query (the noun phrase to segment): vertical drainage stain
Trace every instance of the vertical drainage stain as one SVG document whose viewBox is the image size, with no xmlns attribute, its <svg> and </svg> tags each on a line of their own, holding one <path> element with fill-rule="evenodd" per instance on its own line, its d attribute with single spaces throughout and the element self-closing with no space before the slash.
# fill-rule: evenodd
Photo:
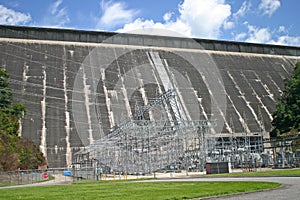
<svg viewBox="0 0 300 200">
<path fill-rule="evenodd" d="M 46 129 L 47 131 L 46 124 L 46 87 L 47 89 L 46 82 L 47 78 L 46 71 L 46 66 L 42 66 L 43 70 L 43 100 L 41 102 L 42 120 L 42 126 L 41 137 L 41 141 L 40 148 L 45 157 L 47 158 L 47 154 L 46 147 L 47 149 L 46 136 Z"/>
<path fill-rule="evenodd" d="M 65 119 L 66 123 L 65 127 L 66 133 L 66 163 L 68 167 L 72 162 L 72 155 L 70 145 L 70 140 L 69 142 L 70 136 L 70 113 L 68 110 L 68 103 L 67 86 L 67 76 L 66 72 L 67 68 L 66 59 L 66 51 L 64 46 L 63 64 L 63 83 L 65 106 L 64 104 L 65 114 Z"/>
<path fill-rule="evenodd" d="M 90 144 L 92 144 L 94 140 L 93 141 L 92 129 L 91 116 L 90 111 L 90 107 L 89 109 L 90 104 L 89 97 L 91 92 L 90 91 L 90 87 L 91 86 L 87 85 L 87 79 L 84 69 L 83 72 L 83 79 L 84 95 L 85 106 L 86 110 L 88 123 L 88 136 L 89 136 L 88 140 Z"/>
</svg>

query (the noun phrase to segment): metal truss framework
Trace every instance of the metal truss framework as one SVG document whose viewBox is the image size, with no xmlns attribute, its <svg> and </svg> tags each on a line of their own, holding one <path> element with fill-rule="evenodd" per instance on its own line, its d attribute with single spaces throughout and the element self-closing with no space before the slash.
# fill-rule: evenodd
<svg viewBox="0 0 300 200">
<path fill-rule="evenodd" d="M 257 137 L 255 142 L 250 145 L 250 136 L 243 134 L 237 138 L 235 133 L 230 133 L 227 138 L 218 134 L 214 134 L 215 131 L 211 131 L 215 125 L 215 121 L 203 120 L 194 121 L 188 120 L 183 120 L 180 115 L 178 103 L 175 91 L 169 90 L 164 93 L 144 106 L 137 107 L 133 115 L 124 120 L 114 127 L 108 135 L 98 140 L 94 143 L 85 148 L 85 150 L 77 153 L 77 164 L 84 159 L 97 161 L 97 168 L 111 172 L 120 172 L 130 174 L 144 174 L 164 170 L 189 170 L 193 169 L 201 171 L 204 170 L 206 162 L 212 162 L 227 161 L 237 165 L 250 161 L 249 158 L 255 154 L 264 152 L 262 137 L 264 136 Z M 168 116 L 167 120 L 145 120 L 143 116 L 149 111 L 161 104 Z"/>
<path fill-rule="evenodd" d="M 207 121 L 186 121 L 184 126 L 180 127 L 176 127 L 163 121 L 157 121 L 151 122 L 138 120 L 139 124 L 142 122 L 145 125 L 133 125 L 125 130 L 116 137 L 102 140 L 90 146 L 89 152 L 91 157 L 95 158 L 101 162 L 101 165 L 107 166 L 114 171 L 129 173 L 151 173 L 155 171 L 174 168 L 181 169 L 186 167 L 186 159 L 192 157 L 192 156 L 198 159 L 198 163 L 203 165 L 205 162 L 205 149 L 208 149 L 209 143 L 203 141 L 204 137 L 204 133 L 208 131 L 208 125 Z"/>
<path fill-rule="evenodd" d="M 109 168 L 114 171 L 129 173 L 147 173 L 169 168 L 178 168 L 179 169 L 187 167 L 187 158 L 194 157 L 199 165 L 204 166 L 206 151 L 213 148 L 213 140 L 209 140 L 206 136 L 210 132 L 210 128 L 214 123 L 206 120 L 192 121 L 182 120 L 178 107 L 178 101 L 174 90 L 168 90 L 160 96 L 149 102 L 149 104 L 136 108 L 134 114 L 121 122 L 117 126 L 113 127 L 110 133 L 106 136 L 96 141 L 95 143 L 88 146 L 85 151 L 77 153 L 77 155 L 89 154 L 89 159 L 99 160 L 101 165 Z M 168 116 L 168 120 L 144 120 L 143 117 L 146 112 L 151 112 L 151 109 L 161 104 Z"/>
</svg>

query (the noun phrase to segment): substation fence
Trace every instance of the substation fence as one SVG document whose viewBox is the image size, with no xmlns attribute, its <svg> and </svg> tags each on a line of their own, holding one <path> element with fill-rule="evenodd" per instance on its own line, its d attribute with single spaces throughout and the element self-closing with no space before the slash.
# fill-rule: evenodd
<svg viewBox="0 0 300 200">
<path fill-rule="evenodd" d="M 276 137 L 278 138 L 269 139 L 264 141 L 265 145 L 268 150 L 273 152 L 274 167 L 277 168 L 285 168 L 300 167 L 300 131 L 298 134 L 294 134 L 286 136 Z"/>
<path fill-rule="evenodd" d="M 129 174 L 147 174 L 164 170 L 179 170 L 186 169 L 192 165 L 190 162 L 197 164 L 197 167 L 203 169 L 205 162 L 205 151 L 213 149 L 215 144 L 213 139 L 204 138 L 204 134 L 209 131 L 210 122 L 206 121 L 181 121 L 185 126 L 174 126 L 174 122 L 139 120 L 131 126 L 117 135 L 109 136 L 99 140 L 84 151 L 77 154 L 77 167 L 89 169 L 91 165 L 89 160 L 94 160 L 101 173 L 112 173 L 110 172 Z"/>
<path fill-rule="evenodd" d="M 247 140 L 243 137 L 228 138 L 217 135 L 213 136 L 210 131 L 211 126 L 207 121 L 189 122 L 185 122 L 186 125 L 184 129 L 173 129 L 157 121 L 144 127 L 140 125 L 123 132 L 119 137 L 110 138 L 108 137 L 90 146 L 77 155 L 77 160 L 74 164 L 73 173 L 75 177 L 80 177 L 86 179 L 105 179 L 108 175 L 117 179 L 121 175 L 137 175 L 154 174 L 157 172 L 183 172 L 196 171 L 200 172 L 205 171 L 208 163 L 221 163 L 228 162 L 230 168 L 240 168 L 244 171 L 255 171 L 261 167 L 286 168 L 299 167 L 300 153 L 298 137 L 273 140 L 264 139 L 262 135 L 248 136 Z"/>
<path fill-rule="evenodd" d="M 0 172 L 0 183 L 7 185 L 16 185 L 31 184 L 49 180 L 52 179 L 51 176 L 53 177 L 57 175 L 62 175 L 64 171 L 68 169 L 60 168 L 54 168 L 56 169 L 39 170 L 35 169 L 31 170 L 22 170 L 8 171 L 4 171 Z M 55 179 L 53 179 L 54 181 L 55 183 Z"/>
<path fill-rule="evenodd" d="M 144 106 L 137 107 L 134 113 L 126 119 L 122 121 L 117 125 L 113 127 L 109 134 L 90 145 L 75 155 L 74 169 L 92 168 L 88 164 L 91 160 L 95 161 L 97 174 L 101 173 L 146 174 L 164 170 L 180 170 L 189 168 L 191 160 L 199 167 L 203 168 L 205 161 L 205 151 L 213 149 L 215 140 L 207 137 L 204 135 L 213 135 L 211 130 L 216 123 L 206 120 L 200 120 L 196 121 L 188 120 L 183 120 L 187 118 L 180 105 L 180 101 L 176 97 L 176 91 L 172 90 L 168 90 Z M 161 105 L 168 117 L 164 120 L 145 120 L 145 114 L 150 113 L 153 108 Z M 88 170 L 84 170 L 86 175 Z"/>
<path fill-rule="evenodd" d="M 274 166 L 280 162 L 279 155 L 281 151 L 281 163 L 287 163 L 279 166 L 292 166 L 291 159 L 287 161 L 286 156 L 291 149 L 287 146 L 279 152 L 277 147 L 272 149 L 273 143 L 266 141 L 266 134 L 264 131 L 256 133 L 237 133 L 217 134 L 214 129 L 216 125 L 216 121 L 202 120 L 185 120 L 187 115 L 183 110 L 179 100 L 176 96 L 176 91 L 172 90 L 168 90 L 155 99 L 151 101 L 146 105 L 137 107 L 134 113 L 130 116 L 111 129 L 110 133 L 81 150 L 75 154 L 72 168 L 74 177 L 90 179 L 101 178 L 103 174 L 126 175 L 130 174 L 135 175 L 151 174 L 156 172 L 197 171 L 204 171 L 206 163 L 228 162 L 232 168 L 242 168 L 249 171 L 259 167 L 265 167 Z M 159 105 L 161 105 L 168 117 L 164 120 L 145 120 L 145 114 L 150 113 L 152 109 Z"/>
</svg>

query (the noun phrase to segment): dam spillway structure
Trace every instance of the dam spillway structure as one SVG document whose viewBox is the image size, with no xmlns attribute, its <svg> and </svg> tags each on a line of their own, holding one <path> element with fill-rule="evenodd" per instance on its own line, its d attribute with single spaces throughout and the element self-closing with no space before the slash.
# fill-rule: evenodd
<svg viewBox="0 0 300 200">
<path fill-rule="evenodd" d="M 257 44 L 210 40 L 136 34 L 122 34 L 90 31 L 12 26 L 0 26 L 0 65 L 10 73 L 10 84 L 15 100 L 24 104 L 27 108 L 27 113 L 21 123 L 20 134 L 39 145 L 47 159 L 49 167 L 63 167 L 71 165 L 79 151 L 83 151 L 109 136 L 115 128 L 123 124 L 131 116 L 138 116 L 135 120 L 145 123 L 153 123 L 147 127 L 153 129 L 159 127 L 176 128 L 181 131 L 186 127 L 194 134 L 199 123 L 215 124 L 207 127 L 207 138 L 216 137 L 215 146 L 221 140 L 229 141 L 244 138 L 250 143 L 259 143 L 260 136 L 267 137 L 271 127 L 272 113 L 284 87 L 284 80 L 292 73 L 295 63 L 299 61 L 300 47 Z M 154 105 L 152 103 L 171 90 L 176 96 L 176 101 Z M 183 145 L 179 142 L 182 138 L 178 137 L 173 144 L 169 142 L 167 146 L 176 146 L 179 155 L 186 152 L 189 145 Z M 126 127 L 137 133 L 143 125 Z M 198 139 L 191 148 L 200 148 Z M 143 115 L 134 115 L 139 111 L 143 111 Z"/>
</svg>

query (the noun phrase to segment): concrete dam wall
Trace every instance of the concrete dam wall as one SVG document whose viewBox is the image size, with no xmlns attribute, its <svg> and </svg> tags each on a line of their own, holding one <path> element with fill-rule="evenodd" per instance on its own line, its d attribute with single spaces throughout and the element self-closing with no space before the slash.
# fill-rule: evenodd
<svg viewBox="0 0 300 200">
<path fill-rule="evenodd" d="M 300 55 L 300 48 L 283 46 L 252 44 L 245 43 L 170 37 L 69 30 L 6 26 L 0 26 L 0 65 L 10 73 L 10 84 L 16 101 L 23 103 L 27 108 L 27 113 L 22 121 L 21 136 L 28 138 L 38 144 L 47 158 L 50 167 L 63 167 L 71 164 L 74 153 L 109 133 L 112 128 L 134 113 L 137 107 L 146 105 L 163 93 L 169 90 L 175 91 L 178 104 L 178 113 L 167 113 L 164 106 L 157 107 L 143 117 L 147 120 L 166 120 L 178 115 L 182 120 L 215 120 L 216 124 L 214 131 L 221 134 L 238 133 L 256 134 L 269 131 L 271 127 L 272 113 L 283 90 L 284 80 L 289 77 Z"/>
</svg>

